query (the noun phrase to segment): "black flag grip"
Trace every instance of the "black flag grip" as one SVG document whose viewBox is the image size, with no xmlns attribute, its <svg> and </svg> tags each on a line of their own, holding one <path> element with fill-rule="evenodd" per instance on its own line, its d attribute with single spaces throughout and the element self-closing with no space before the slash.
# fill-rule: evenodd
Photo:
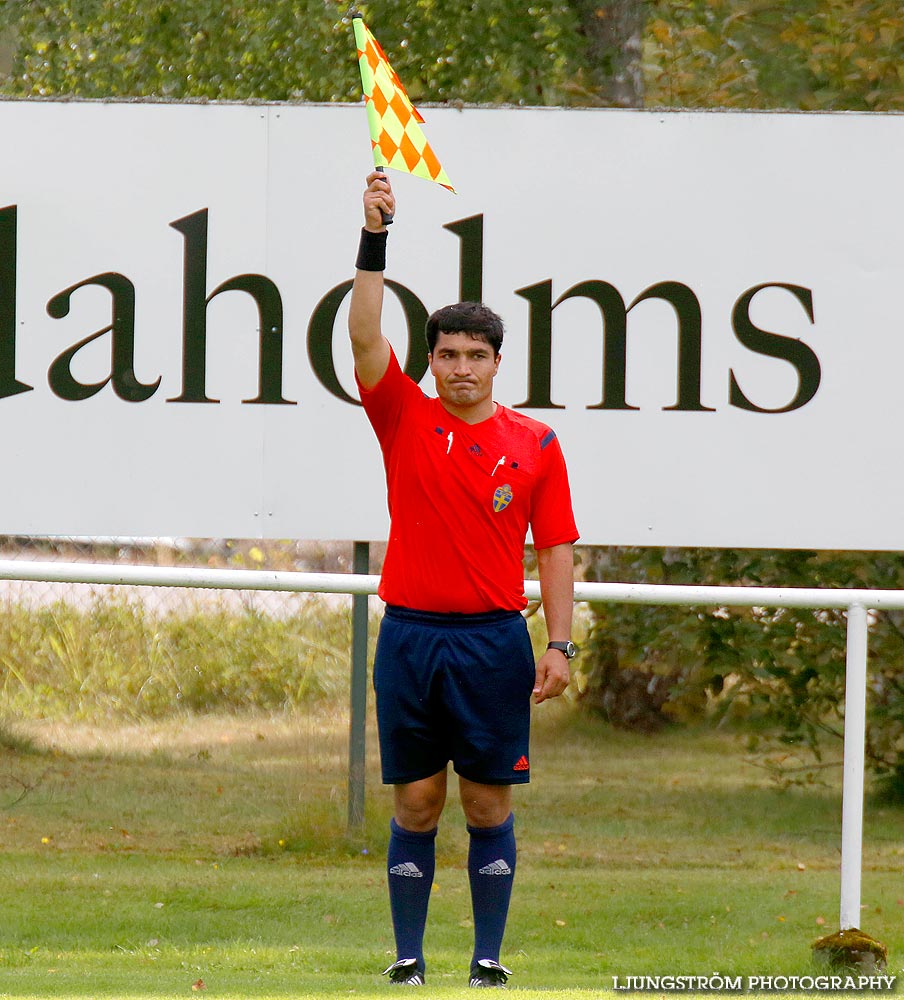
<svg viewBox="0 0 904 1000">
<path fill-rule="evenodd" d="M 387 226 L 392 224 L 394 220 L 394 215 L 386 212 L 381 209 L 382 225 Z M 385 173 L 383 166 L 376 166 L 375 170 L 381 174 Z"/>
</svg>

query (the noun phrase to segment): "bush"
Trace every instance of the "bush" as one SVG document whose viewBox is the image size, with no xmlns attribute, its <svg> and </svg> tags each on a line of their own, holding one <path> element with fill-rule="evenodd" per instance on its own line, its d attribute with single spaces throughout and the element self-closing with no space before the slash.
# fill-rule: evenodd
<svg viewBox="0 0 904 1000">
<path fill-rule="evenodd" d="M 672 721 L 709 719 L 739 721 L 751 732 L 751 748 L 768 755 L 770 767 L 785 780 L 812 780 L 834 740 L 840 754 L 844 709 L 846 617 L 844 612 L 772 608 L 698 608 L 612 604 L 596 606 L 580 680 L 582 704 L 620 725 L 650 729 Z M 611 548 L 590 551 L 587 579 L 651 583 L 839 588 L 904 589 L 904 556 L 894 553 L 844 553 L 800 551 Z M 904 800 L 904 612 L 871 612 L 868 675 L 869 700 L 867 762 L 889 795 Z M 757 734 L 774 732 L 774 739 Z"/>
</svg>

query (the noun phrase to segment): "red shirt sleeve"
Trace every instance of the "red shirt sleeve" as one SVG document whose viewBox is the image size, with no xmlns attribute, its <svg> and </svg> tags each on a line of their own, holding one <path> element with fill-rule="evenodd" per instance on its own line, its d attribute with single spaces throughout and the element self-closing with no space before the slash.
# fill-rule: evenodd
<svg viewBox="0 0 904 1000">
<path fill-rule="evenodd" d="M 533 494 L 530 519 L 534 547 L 540 549 L 577 541 L 579 537 L 573 513 L 570 488 L 565 461 L 558 439 L 554 435 L 548 443 L 541 445 L 540 464 L 540 474 Z"/>
<path fill-rule="evenodd" d="M 423 395 L 418 386 L 402 370 L 392 348 L 387 369 L 380 381 L 370 389 L 365 389 L 355 375 L 361 401 L 366 414 L 384 451 L 394 435 L 406 406 L 412 398 L 417 398 Z"/>
</svg>

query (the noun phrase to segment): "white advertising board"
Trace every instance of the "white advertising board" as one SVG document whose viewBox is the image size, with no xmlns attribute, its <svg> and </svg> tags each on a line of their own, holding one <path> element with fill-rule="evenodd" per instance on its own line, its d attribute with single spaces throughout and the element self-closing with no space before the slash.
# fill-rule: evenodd
<svg viewBox="0 0 904 1000">
<path fill-rule="evenodd" d="M 423 370 L 420 317 L 451 300 L 479 295 L 502 315 L 508 327 L 495 397 L 554 426 L 566 452 L 582 541 L 603 544 L 904 549 L 896 430 L 902 422 L 904 219 L 904 119 L 898 116 L 647 112 L 607 110 L 427 109 L 426 133 L 459 193 L 393 172 L 399 210 L 390 235 L 385 333 L 414 370 Z M 388 530 L 381 455 L 355 395 L 345 321 L 370 153 L 364 110 L 360 106 L 190 105 L 0 101 L 5 154 L 0 175 L 0 394 L 6 477 L 0 501 L 0 534 L 150 535 L 382 539 Z"/>
</svg>

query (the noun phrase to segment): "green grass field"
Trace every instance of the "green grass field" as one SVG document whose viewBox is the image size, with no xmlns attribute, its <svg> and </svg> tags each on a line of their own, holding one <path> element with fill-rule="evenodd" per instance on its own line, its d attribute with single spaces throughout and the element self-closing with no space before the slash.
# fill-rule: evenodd
<svg viewBox="0 0 904 1000">
<path fill-rule="evenodd" d="M 384 871 L 390 798 L 379 782 L 371 727 L 366 830 L 346 837 L 346 718 L 323 704 L 295 717 L 202 717 L 126 726 L 77 726 L 46 722 L 16 727 L 34 746 L 0 751 L 0 996 L 14 998 L 116 998 L 385 996 L 389 988 L 377 974 L 393 957 Z M 838 787 L 779 790 L 744 760 L 740 742 L 730 735 L 677 731 L 650 738 L 616 732 L 553 704 L 536 712 L 533 783 L 515 793 L 520 865 L 502 960 L 516 971 L 509 985 L 525 996 L 612 996 L 613 975 L 814 975 L 809 945 L 838 926 L 840 802 Z M 465 835 L 459 805 L 451 801 L 440 829 L 438 866 L 427 936 L 428 995 L 463 995 L 471 942 Z M 901 811 L 867 803 L 862 928 L 889 947 L 889 973 L 904 979 L 904 838 Z"/>
</svg>

